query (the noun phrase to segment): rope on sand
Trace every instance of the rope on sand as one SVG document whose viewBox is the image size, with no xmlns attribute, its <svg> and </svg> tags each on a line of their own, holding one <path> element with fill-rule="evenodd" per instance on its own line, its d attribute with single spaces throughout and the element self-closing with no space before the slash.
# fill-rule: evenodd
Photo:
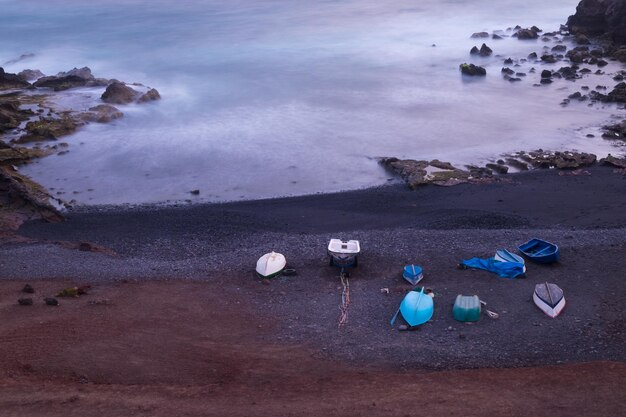
<svg viewBox="0 0 626 417">
<path fill-rule="evenodd" d="M 342 293 L 342 301 L 340 307 L 339 307 L 341 312 L 338 324 L 340 328 L 347 323 L 348 317 L 348 309 L 350 302 L 350 294 L 349 281 L 347 276 L 342 268 L 340 275 L 341 280 L 343 288 Z"/>
</svg>

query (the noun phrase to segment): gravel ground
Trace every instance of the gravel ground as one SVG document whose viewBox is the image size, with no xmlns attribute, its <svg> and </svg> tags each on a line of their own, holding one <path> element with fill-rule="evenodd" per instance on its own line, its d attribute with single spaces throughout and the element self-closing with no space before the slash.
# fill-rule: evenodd
<svg viewBox="0 0 626 417">
<path fill-rule="evenodd" d="M 280 320 L 273 337 L 281 342 L 311 345 L 320 357 L 409 369 L 444 369 L 529 366 L 600 360 L 625 361 L 624 309 L 626 258 L 625 177 L 598 166 L 587 176 L 560 176 L 554 171 L 537 171 L 508 177 L 508 182 L 447 188 L 428 186 L 413 192 L 396 185 L 352 192 L 282 199 L 184 207 L 85 208 L 68 213 L 68 221 L 59 224 L 27 223 L 18 233 L 34 240 L 31 244 L 0 244 L 1 279 L 21 280 L 62 279 L 95 284 L 123 280 L 190 280 L 217 283 L 239 295 L 241 300 Z M 559 243 L 562 254 L 561 263 L 551 266 L 528 264 L 527 279 L 507 280 L 484 271 L 466 271 L 455 269 L 460 260 L 475 256 L 489 257 L 500 247 L 512 250 L 533 236 Z M 422 283 L 436 291 L 434 319 L 414 332 L 397 332 L 388 323 L 409 287 L 400 277 L 401 267 L 408 262 L 423 265 L 426 274 Z M 328 266 L 325 248 L 330 237 L 360 239 L 362 247 L 359 267 L 351 273 L 351 301 L 348 323 L 340 329 L 337 325 L 341 288 L 337 270 Z M 477 294 L 501 315 L 497 321 L 484 317 L 476 324 L 463 324 L 453 320 L 450 309 L 457 294 Z M 567 302 L 566 310 L 555 320 L 544 315 L 531 303 L 534 284 L 553 281 L 563 288 Z M 299 274 L 294 277 L 279 277 L 266 286 L 253 275 L 256 258 L 272 249 L 283 253 Z M 113 250 L 113 254 L 68 249 L 58 242 L 89 242 Z"/>
</svg>

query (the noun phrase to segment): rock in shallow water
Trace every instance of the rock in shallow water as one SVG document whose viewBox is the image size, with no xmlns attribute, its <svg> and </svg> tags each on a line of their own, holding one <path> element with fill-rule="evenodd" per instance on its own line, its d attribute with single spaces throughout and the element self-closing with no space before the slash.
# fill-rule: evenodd
<svg viewBox="0 0 626 417">
<path fill-rule="evenodd" d="M 459 66 L 461 72 L 466 75 L 473 76 L 485 76 L 486 72 L 485 68 L 471 64 L 464 63 Z"/>
<path fill-rule="evenodd" d="M 104 102 L 114 104 L 127 104 L 132 102 L 138 97 L 139 93 L 133 89 L 121 82 L 116 81 L 110 84 L 102 95 L 101 98 Z"/>
</svg>

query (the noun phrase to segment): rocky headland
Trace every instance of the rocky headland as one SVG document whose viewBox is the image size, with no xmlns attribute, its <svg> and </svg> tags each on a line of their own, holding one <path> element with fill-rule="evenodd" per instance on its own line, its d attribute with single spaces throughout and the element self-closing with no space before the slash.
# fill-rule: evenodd
<svg viewBox="0 0 626 417">
<path fill-rule="evenodd" d="M 524 42 L 542 41 L 537 50 L 524 57 L 505 57 L 494 55 L 502 60 L 501 77 L 507 82 L 519 82 L 526 80 L 536 87 L 559 82 L 576 82 L 583 79 L 592 82 L 586 75 L 602 76 L 602 80 L 607 80 L 607 73 L 603 70 L 612 62 L 626 62 L 626 2 L 619 0 L 581 0 L 574 15 L 556 31 L 546 32 L 536 26 L 525 28 L 517 26 L 491 32 L 475 32 L 469 38 L 498 40 L 514 38 Z M 583 168 L 598 164 L 613 166 L 616 173 L 625 174 L 626 159 L 611 155 L 598 159 L 596 155 L 570 150 L 555 150 L 549 151 L 539 150 L 521 150 L 515 154 L 505 155 L 482 166 L 471 165 L 462 167 L 454 166 L 448 162 L 383 157 L 378 160 L 386 169 L 403 179 L 411 189 L 427 184 L 448 186 L 464 183 L 481 183 L 505 180 L 504 174 L 535 169 L 553 169 L 567 170 L 564 174 L 578 175 Z M 611 104 L 623 111 L 626 104 L 626 70 L 619 69 L 609 75 L 615 84 L 611 86 L 599 84 L 593 88 L 587 85 L 581 85 L 579 90 L 563 98 L 560 104 L 567 107 L 572 101 L 583 102 L 588 101 L 589 105 Z M 626 143 L 626 121 L 621 113 L 615 116 L 623 120 L 603 127 L 602 138 Z M 460 72 L 466 77 L 487 77 L 486 67 L 468 62 L 459 65 Z M 474 45 L 469 52 L 470 57 L 480 60 L 498 51 L 484 43 L 479 47 Z M 561 67 L 538 69 L 545 64 L 557 64 L 562 62 Z"/>
<path fill-rule="evenodd" d="M 128 85 L 120 81 L 94 77 L 90 68 L 76 68 L 47 77 L 40 70 L 26 69 L 16 74 L 6 72 L 0 67 L 0 233 L 5 237 L 17 229 L 24 220 L 41 219 L 48 221 L 59 221 L 64 218 L 58 209 L 67 203 L 54 197 L 41 186 L 19 173 L 18 167 L 35 159 L 53 154 L 69 153 L 68 144 L 58 141 L 90 123 L 108 123 L 123 116 L 123 112 L 113 105 L 122 105 L 134 102 L 143 103 L 160 99 L 158 91 L 139 84 Z M 86 110 L 67 109 L 58 104 L 65 91 L 79 88 L 98 89 L 105 88 L 104 93 Z"/>
</svg>

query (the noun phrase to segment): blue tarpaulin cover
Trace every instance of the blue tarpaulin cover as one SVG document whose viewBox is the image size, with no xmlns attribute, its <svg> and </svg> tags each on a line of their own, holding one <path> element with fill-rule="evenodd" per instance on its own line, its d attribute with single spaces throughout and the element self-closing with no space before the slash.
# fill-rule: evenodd
<svg viewBox="0 0 626 417">
<path fill-rule="evenodd" d="M 495 273 L 502 277 L 511 278 L 515 278 L 524 274 L 524 264 L 516 262 L 499 262 L 492 257 L 487 259 L 473 258 L 461 261 L 461 264 L 470 268 L 481 269 Z"/>
</svg>

